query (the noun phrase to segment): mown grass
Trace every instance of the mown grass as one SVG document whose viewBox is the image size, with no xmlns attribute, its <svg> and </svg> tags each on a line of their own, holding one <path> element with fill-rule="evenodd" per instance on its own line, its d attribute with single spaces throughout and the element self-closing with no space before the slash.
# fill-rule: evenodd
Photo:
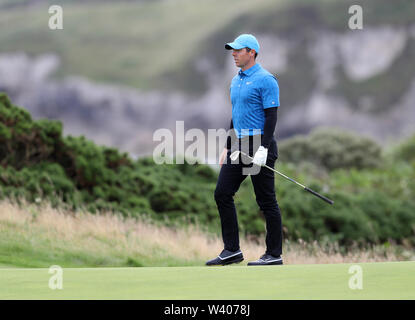
<svg viewBox="0 0 415 320">
<path fill-rule="evenodd" d="M 329 264 L 313 265 L 297 265 L 266 267 L 211 267 L 135 268 L 63 268 L 62 273 L 62 289 L 51 290 L 49 285 L 52 275 L 48 273 L 48 269 L 3 269 L 0 275 L 0 299 L 160 299 L 179 300 L 216 299 L 225 300 L 250 299 L 330 299 L 415 299 L 415 262 L 398 262 L 394 263 Z M 357 275 L 360 279 L 358 288 L 349 284 Z M 359 268 L 359 275 L 350 267 Z"/>
<path fill-rule="evenodd" d="M 96 215 L 85 212 L 72 212 L 54 209 L 48 204 L 41 205 L 25 204 L 20 207 L 8 201 L 1 201 L 0 206 L 0 265 L 11 267 L 48 267 L 52 265 L 59 265 L 63 267 L 131 267 L 154 266 L 203 266 L 205 261 L 217 255 L 223 247 L 220 235 L 206 232 L 202 227 L 195 225 L 171 227 L 163 226 L 161 222 L 156 223 L 145 218 L 136 219 L 124 218 L 119 215 L 102 212 Z M 394 261 L 415 259 L 410 252 L 396 246 L 377 246 L 369 248 L 354 248 L 347 250 L 331 243 L 310 243 L 285 241 L 283 256 L 286 264 L 301 264 Z M 241 238 L 241 245 L 246 261 L 255 260 L 264 252 L 264 239 L 247 237 Z"/>
</svg>

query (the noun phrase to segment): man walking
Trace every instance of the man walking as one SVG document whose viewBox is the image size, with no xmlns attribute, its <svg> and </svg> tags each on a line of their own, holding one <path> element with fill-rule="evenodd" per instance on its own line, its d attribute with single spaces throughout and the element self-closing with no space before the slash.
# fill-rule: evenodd
<svg viewBox="0 0 415 320">
<path fill-rule="evenodd" d="M 224 265 L 241 262 L 244 258 L 239 245 L 239 234 L 236 209 L 234 203 L 233 197 L 249 172 L 254 189 L 257 203 L 264 214 L 266 225 L 266 251 L 259 259 L 248 263 L 248 265 L 282 265 L 282 225 L 280 212 L 275 194 L 274 172 L 264 167 L 265 164 L 273 168 L 278 155 L 278 151 L 274 133 L 277 120 L 277 109 L 279 105 L 279 90 L 277 79 L 255 61 L 260 49 L 259 43 L 253 35 L 243 33 L 232 42 L 225 45 L 226 50 L 231 50 L 236 66 L 240 68 L 238 74 L 233 78 L 230 88 L 230 95 L 232 106 L 232 118 L 230 124 L 230 135 L 228 136 L 226 146 L 221 155 L 219 161 L 221 168 L 214 195 L 221 221 L 224 250 L 215 258 L 206 262 L 206 265 Z M 235 150 L 241 150 L 254 159 L 249 165 L 246 159 L 241 158 L 236 161 L 231 161 L 230 154 Z"/>
</svg>

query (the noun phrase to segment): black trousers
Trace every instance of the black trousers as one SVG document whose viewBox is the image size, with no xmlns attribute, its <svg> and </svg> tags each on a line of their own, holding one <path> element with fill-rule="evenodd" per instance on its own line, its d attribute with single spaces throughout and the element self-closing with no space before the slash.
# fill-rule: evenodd
<svg viewBox="0 0 415 320">
<path fill-rule="evenodd" d="M 239 234 L 236 210 L 233 197 L 246 177 L 246 170 L 253 170 L 254 174 L 250 175 L 253 185 L 256 197 L 256 201 L 264 215 L 266 224 L 266 253 L 277 257 L 282 254 L 282 225 L 281 216 L 275 193 L 274 172 L 264 167 L 258 167 L 257 165 L 249 164 L 251 160 L 244 159 L 242 155 L 237 161 L 231 161 L 229 157 L 231 153 L 238 148 L 253 157 L 259 145 L 255 146 L 251 138 L 247 140 L 248 146 L 239 140 L 234 148 L 228 151 L 226 162 L 222 165 L 216 187 L 214 195 L 220 216 L 224 248 L 231 251 L 239 250 Z M 267 165 L 274 168 L 275 162 L 278 157 L 278 148 L 274 137 L 268 149 Z"/>
</svg>

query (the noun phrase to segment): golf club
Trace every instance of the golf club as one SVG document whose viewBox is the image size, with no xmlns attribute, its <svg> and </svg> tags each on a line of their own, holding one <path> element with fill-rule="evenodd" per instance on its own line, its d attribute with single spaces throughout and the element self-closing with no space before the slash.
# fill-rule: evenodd
<svg viewBox="0 0 415 320">
<path fill-rule="evenodd" d="M 334 201 L 322 195 L 321 195 L 313 190 L 299 183 L 293 179 L 274 169 L 266 165 L 263 166 L 271 170 L 289 180 L 300 186 L 305 190 L 318 197 L 323 200 L 332 205 Z M 252 160 L 254 159 L 242 151 L 236 150 L 238 151 L 234 151 L 230 156 L 230 159 L 233 161 L 237 160 L 240 154 L 242 154 Z"/>
</svg>

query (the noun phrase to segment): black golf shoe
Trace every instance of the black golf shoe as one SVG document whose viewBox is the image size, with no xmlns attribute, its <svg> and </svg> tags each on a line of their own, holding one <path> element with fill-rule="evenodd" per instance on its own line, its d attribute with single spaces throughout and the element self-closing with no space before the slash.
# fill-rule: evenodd
<svg viewBox="0 0 415 320">
<path fill-rule="evenodd" d="M 238 263 L 244 260 L 242 252 L 239 250 L 234 252 L 227 250 L 224 249 L 219 256 L 213 259 L 206 262 L 207 267 L 208 266 L 221 266 L 230 264 L 234 263 Z"/>
<path fill-rule="evenodd" d="M 248 266 L 253 266 L 272 265 L 282 265 L 283 263 L 281 256 L 277 257 L 267 254 L 263 254 L 258 260 L 254 261 L 248 262 Z"/>
</svg>

